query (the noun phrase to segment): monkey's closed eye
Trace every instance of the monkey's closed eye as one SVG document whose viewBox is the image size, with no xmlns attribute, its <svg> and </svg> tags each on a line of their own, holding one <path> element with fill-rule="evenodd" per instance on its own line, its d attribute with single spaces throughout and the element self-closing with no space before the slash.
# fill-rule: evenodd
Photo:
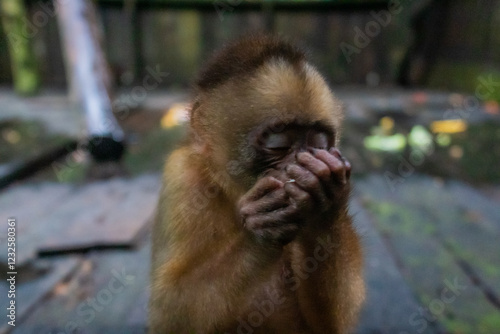
<svg viewBox="0 0 500 334">
<path fill-rule="evenodd" d="M 317 132 L 312 134 L 309 139 L 307 144 L 311 147 L 319 149 L 327 149 L 329 146 L 329 137 L 326 133 L 322 132 Z"/>
<path fill-rule="evenodd" d="M 291 147 L 292 143 L 292 139 L 287 134 L 283 133 L 270 133 L 263 141 L 264 147 L 268 149 L 279 150 L 287 150 Z"/>
</svg>

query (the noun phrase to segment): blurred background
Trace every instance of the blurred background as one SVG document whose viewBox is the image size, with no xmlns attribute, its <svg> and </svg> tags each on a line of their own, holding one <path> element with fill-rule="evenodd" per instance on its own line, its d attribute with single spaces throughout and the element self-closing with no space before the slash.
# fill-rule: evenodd
<svg viewBox="0 0 500 334">
<path fill-rule="evenodd" d="M 10 218 L 17 223 L 17 327 L 9 326 L 10 317 L 0 317 L 0 333 L 144 333 L 148 295 L 149 231 L 158 193 L 162 163 L 185 134 L 191 83 L 200 67 L 215 49 L 250 32 L 264 31 L 285 37 L 308 49 L 310 58 L 345 105 L 346 119 L 341 148 L 353 165 L 354 193 L 351 208 L 365 245 L 368 298 L 357 333 L 500 333 L 500 47 L 500 0 L 388 0 L 284 0 L 278 1 L 256 0 L 0 0 L 0 221 L 6 226 Z M 0 235 L 1 294 L 6 296 L 10 287 L 6 282 L 8 268 L 7 236 L 5 227 Z M 10 300 L 2 299 L 0 306 L 5 310 Z M 108 288 L 116 280 L 122 289 Z"/>
</svg>

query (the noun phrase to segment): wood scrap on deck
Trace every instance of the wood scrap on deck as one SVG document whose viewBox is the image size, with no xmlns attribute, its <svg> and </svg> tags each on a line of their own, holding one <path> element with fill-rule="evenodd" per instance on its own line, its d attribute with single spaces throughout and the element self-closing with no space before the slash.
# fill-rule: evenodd
<svg viewBox="0 0 500 334">
<path fill-rule="evenodd" d="M 53 253 L 82 251 L 94 248 L 133 247 L 136 239 L 153 215 L 159 189 L 158 175 L 145 175 L 132 179 L 114 179 L 103 182 L 95 182 L 80 186 L 72 186 L 61 184 L 46 184 L 26 186 L 10 189 L 0 194 L 0 217 L 6 221 L 9 216 L 16 216 L 18 224 L 17 265 L 22 265 L 36 257 L 38 253 Z M 6 254 L 2 253 L 4 262 Z"/>
</svg>

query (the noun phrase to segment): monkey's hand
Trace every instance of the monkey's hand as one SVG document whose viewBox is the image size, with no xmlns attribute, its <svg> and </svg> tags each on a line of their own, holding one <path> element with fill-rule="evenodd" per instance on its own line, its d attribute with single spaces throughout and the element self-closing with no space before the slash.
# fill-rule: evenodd
<svg viewBox="0 0 500 334">
<path fill-rule="evenodd" d="M 290 200 L 288 195 L 284 188 L 284 183 L 277 178 L 272 176 L 265 176 L 257 181 L 255 185 L 241 198 L 238 204 L 238 210 L 245 228 L 251 232 L 261 240 L 265 240 L 278 245 L 282 245 L 286 244 L 295 238 L 300 227 L 299 221 L 294 219 L 297 209 L 290 205 Z"/>
<path fill-rule="evenodd" d="M 349 181 L 351 169 L 351 165 L 347 160 L 343 158 L 339 150 L 335 148 L 330 148 L 329 150 L 317 149 L 312 149 L 307 152 L 301 152 L 296 155 L 297 163 L 287 165 L 285 169 L 287 176 L 291 181 L 285 182 L 284 189 L 290 198 L 291 204 L 297 207 L 297 216 L 302 218 L 308 221 L 313 220 L 322 220 L 327 215 L 336 215 L 341 210 L 346 208 L 349 195 Z"/>
</svg>

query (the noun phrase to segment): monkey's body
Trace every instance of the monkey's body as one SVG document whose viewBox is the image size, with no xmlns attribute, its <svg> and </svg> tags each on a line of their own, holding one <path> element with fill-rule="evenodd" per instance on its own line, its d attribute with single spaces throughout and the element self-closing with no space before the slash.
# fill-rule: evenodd
<svg viewBox="0 0 500 334">
<path fill-rule="evenodd" d="M 164 181 L 153 231 L 152 286 L 150 306 L 150 334 L 201 333 L 345 333 L 352 326 L 364 296 L 364 287 L 361 273 L 362 259 L 359 241 L 347 212 L 349 166 L 332 145 L 337 142 L 341 115 L 340 107 L 317 72 L 301 59 L 295 60 L 293 50 L 286 50 L 287 44 L 264 38 L 251 45 L 258 53 L 269 52 L 249 72 L 212 81 L 204 79 L 214 66 L 209 67 L 198 84 L 199 92 L 191 118 L 192 136 L 189 142 L 171 155 L 165 168 Z M 230 49 L 215 58 L 219 61 L 231 53 Z M 284 144 L 291 153 L 282 153 Z"/>
</svg>

